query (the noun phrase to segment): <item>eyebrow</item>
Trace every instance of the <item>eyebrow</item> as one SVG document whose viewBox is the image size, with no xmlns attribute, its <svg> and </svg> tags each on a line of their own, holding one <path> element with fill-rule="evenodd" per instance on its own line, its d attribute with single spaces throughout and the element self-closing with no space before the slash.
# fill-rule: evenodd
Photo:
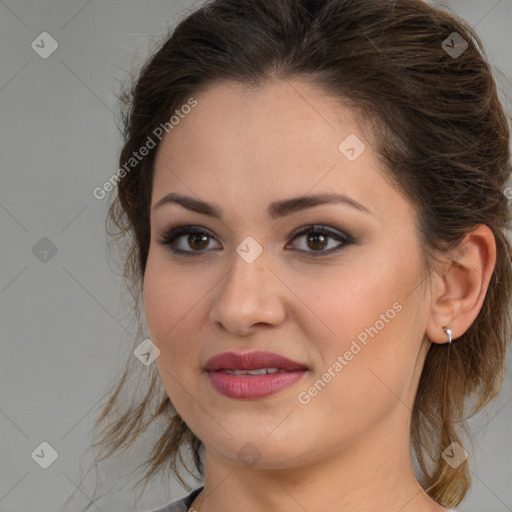
<svg viewBox="0 0 512 512">
<path fill-rule="evenodd" d="M 270 216 L 275 219 L 289 215 L 299 211 L 326 204 L 343 204 L 354 208 L 362 212 L 371 213 L 368 208 L 350 197 L 342 194 L 331 194 L 326 193 L 322 194 L 303 196 L 272 202 L 269 206 L 268 211 Z M 161 207 L 166 204 L 175 203 L 180 205 L 187 209 L 197 213 L 221 219 L 223 214 L 220 208 L 212 204 L 191 197 L 185 196 L 175 193 L 169 193 L 157 202 L 153 207 L 153 211 Z"/>
</svg>

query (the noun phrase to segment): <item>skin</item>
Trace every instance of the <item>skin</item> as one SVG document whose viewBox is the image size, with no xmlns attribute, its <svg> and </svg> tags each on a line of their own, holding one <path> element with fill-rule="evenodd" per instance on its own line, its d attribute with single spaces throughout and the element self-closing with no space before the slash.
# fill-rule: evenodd
<svg viewBox="0 0 512 512">
<path fill-rule="evenodd" d="M 421 257 L 415 207 L 383 178 L 375 149 L 353 111 L 306 82 L 297 80 L 288 82 L 276 81 L 254 90 L 233 82 L 217 82 L 195 96 L 199 104 L 163 139 L 156 158 L 151 210 L 151 243 L 144 280 L 144 306 L 152 340 L 161 351 L 157 364 L 165 389 L 181 417 L 205 445 L 205 488 L 191 506 L 203 512 L 238 510 L 252 511 L 319 510 L 416 512 L 445 510 L 423 492 L 414 475 L 409 454 L 409 429 L 412 405 L 424 360 L 431 342 L 448 342 L 442 326 L 450 326 L 455 340 L 471 325 L 480 310 L 495 262 L 495 243 L 491 231 L 483 225 L 468 235 L 458 254 L 458 264 L 444 259 L 428 277 Z M 237 400 L 220 395 L 212 386 L 202 367 L 211 356 L 227 351 L 269 350 L 309 366 L 309 371 L 300 382 L 274 395 L 256 400 Z M 306 391 L 347 351 L 360 332 L 374 325 L 396 302 L 403 306 L 307 405 L 299 402 L 298 393 Z M 344 204 L 321 205 L 273 220 L 267 212 L 269 202 L 322 192 L 346 194 L 369 209 L 368 213 Z M 188 235 L 178 238 L 177 247 L 203 255 L 191 257 L 171 254 L 170 247 L 156 242 L 173 223 L 199 225 L 212 232 L 207 241 L 190 245 Z M 318 223 L 354 238 L 354 243 L 331 255 L 318 256 L 341 243 L 334 238 L 308 242 L 308 235 L 290 236 L 297 228 Z M 155 209 L 156 203 L 171 191 L 215 204 L 223 211 L 221 220 L 170 203 Z M 355 161 L 349 161 L 337 146 L 350 134 L 356 134 L 367 148 Z M 250 264 L 235 249 L 249 235 L 259 243 L 264 252 Z M 249 467 L 236 454 L 250 441 L 258 450 L 257 462 Z"/>
</svg>

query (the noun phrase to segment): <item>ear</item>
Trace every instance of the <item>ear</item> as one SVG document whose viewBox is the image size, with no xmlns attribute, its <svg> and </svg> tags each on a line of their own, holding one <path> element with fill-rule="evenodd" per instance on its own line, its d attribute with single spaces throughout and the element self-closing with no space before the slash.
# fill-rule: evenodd
<svg viewBox="0 0 512 512">
<path fill-rule="evenodd" d="M 475 230 L 468 234 L 458 247 L 456 261 L 452 261 L 445 265 L 442 273 L 436 272 L 432 278 L 431 313 L 427 323 L 425 335 L 433 342 L 442 344 L 448 342 L 448 337 L 442 327 L 451 328 L 453 340 L 461 336 L 473 323 L 481 309 L 496 262 L 496 243 L 492 231 L 485 225 L 480 225 Z"/>
</svg>

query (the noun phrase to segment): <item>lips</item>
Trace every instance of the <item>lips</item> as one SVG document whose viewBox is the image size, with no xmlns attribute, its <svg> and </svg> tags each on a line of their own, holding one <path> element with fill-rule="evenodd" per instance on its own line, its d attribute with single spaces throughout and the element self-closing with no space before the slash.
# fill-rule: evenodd
<svg viewBox="0 0 512 512">
<path fill-rule="evenodd" d="M 236 352 L 225 352 L 217 355 L 209 359 L 204 367 L 205 371 L 210 372 L 225 370 L 245 370 L 276 369 L 279 371 L 295 371 L 308 370 L 307 366 L 277 354 L 269 352 L 258 351 L 244 353 Z"/>
<path fill-rule="evenodd" d="M 209 359 L 205 367 L 209 381 L 215 390 L 221 394 L 232 399 L 242 400 L 255 399 L 261 399 L 280 392 L 296 384 L 308 374 L 308 367 L 300 363 L 274 353 L 257 351 L 248 353 L 230 352 L 221 353 Z"/>
</svg>

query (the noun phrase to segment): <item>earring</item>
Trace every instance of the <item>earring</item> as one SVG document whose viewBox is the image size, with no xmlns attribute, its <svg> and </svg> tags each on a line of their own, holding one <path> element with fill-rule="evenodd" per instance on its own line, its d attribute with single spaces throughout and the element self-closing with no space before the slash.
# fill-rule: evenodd
<svg viewBox="0 0 512 512">
<path fill-rule="evenodd" d="M 444 327 L 443 328 L 443 329 L 447 335 L 449 339 L 448 343 L 451 344 L 452 340 L 452 332 L 450 328 Z"/>
</svg>

